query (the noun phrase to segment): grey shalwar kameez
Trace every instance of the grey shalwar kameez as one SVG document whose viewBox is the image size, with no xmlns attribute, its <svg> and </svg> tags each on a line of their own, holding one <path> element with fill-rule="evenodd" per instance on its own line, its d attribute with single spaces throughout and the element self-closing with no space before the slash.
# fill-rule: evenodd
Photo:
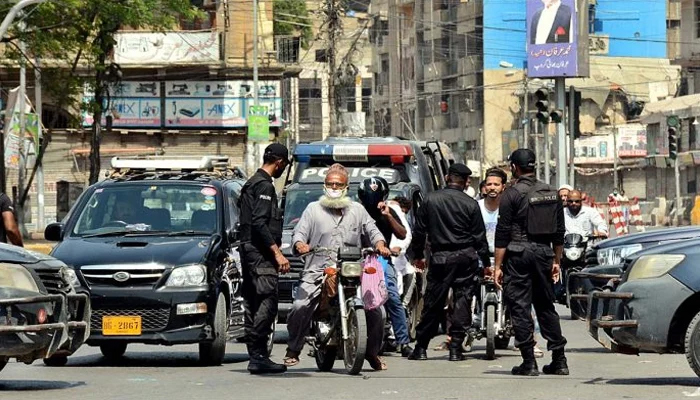
<svg viewBox="0 0 700 400">
<path fill-rule="evenodd" d="M 295 228 L 292 243 L 307 243 L 312 249 L 322 247 L 332 249 L 351 246 L 361 247 L 363 234 L 375 246 L 384 239 L 373 220 L 362 205 L 354 201 L 343 210 L 342 216 L 336 214 L 333 209 L 325 208 L 317 201 L 308 205 Z M 303 348 L 313 314 L 319 303 L 324 268 L 332 261 L 329 255 L 318 253 L 307 258 L 305 267 L 302 273 L 300 285 L 295 297 L 292 309 L 289 314 L 287 326 L 289 334 L 288 351 L 300 353 Z M 381 308 L 366 312 L 368 328 L 368 341 L 367 356 L 376 356 L 379 352 L 383 339 L 384 319 Z"/>
</svg>

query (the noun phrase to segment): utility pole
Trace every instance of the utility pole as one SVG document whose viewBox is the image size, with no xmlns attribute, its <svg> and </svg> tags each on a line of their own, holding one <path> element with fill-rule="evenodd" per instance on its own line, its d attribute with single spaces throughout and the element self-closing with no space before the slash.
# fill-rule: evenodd
<svg viewBox="0 0 700 400">
<path fill-rule="evenodd" d="M 337 79 L 337 47 L 339 39 L 342 33 L 342 21 L 340 20 L 338 0 L 326 0 L 326 7 L 327 37 L 328 41 L 327 46 L 327 56 L 329 80 L 329 86 L 328 93 L 330 118 L 329 119 L 329 135 L 334 136 L 339 133 L 337 127 L 339 118 L 340 104 L 338 104 L 336 91 Z"/>
<path fill-rule="evenodd" d="M 37 115 L 38 127 L 38 137 L 40 142 L 35 144 L 35 148 L 37 149 L 36 160 L 38 164 L 36 167 L 37 204 L 37 217 L 36 230 L 42 232 L 43 232 L 45 225 L 45 210 L 44 185 L 43 162 L 43 157 L 40 157 L 39 152 L 42 147 L 40 144 L 43 138 L 42 109 L 42 95 L 41 72 L 39 69 L 40 64 L 40 60 L 36 58 L 34 71 L 35 73 L 35 110 Z"/>
<path fill-rule="evenodd" d="M 402 75 L 401 77 L 400 65 L 401 61 L 400 54 L 400 45 L 399 36 L 401 23 L 399 23 L 398 0 L 388 0 L 388 24 L 389 72 L 389 97 L 391 130 L 391 136 L 401 136 L 402 130 L 401 116 L 402 110 L 398 103 L 402 101 L 400 93 Z"/>
<path fill-rule="evenodd" d="M 258 23 L 259 25 L 258 16 L 258 6 L 259 8 L 258 0 L 253 0 L 253 82 L 254 100 L 254 104 L 256 107 L 259 106 L 258 73 L 259 64 L 258 47 L 259 49 L 258 41 L 259 43 Z"/>
<path fill-rule="evenodd" d="M 528 83 L 527 68 L 524 71 L 523 79 L 524 97 L 521 124 L 523 124 L 523 148 L 529 148 L 529 131 L 530 125 L 529 102 L 529 92 Z"/>
<path fill-rule="evenodd" d="M 613 114 L 612 118 L 613 132 L 613 151 L 612 149 L 613 157 L 613 177 L 614 183 L 613 188 L 619 188 L 618 183 L 618 153 L 617 138 L 616 115 L 617 108 L 616 103 L 616 99 L 617 87 L 613 91 Z"/>
<path fill-rule="evenodd" d="M 557 146 L 556 169 L 557 187 L 560 187 L 566 183 L 567 177 L 567 155 L 566 134 L 565 119 L 563 112 L 561 121 L 556 124 L 557 128 Z M 556 101 L 557 104 L 556 109 L 560 110 L 564 110 L 565 106 L 565 78 L 561 77 L 555 79 Z"/>
<path fill-rule="evenodd" d="M 26 61 L 24 57 L 20 60 L 20 86 L 17 100 L 19 107 L 20 132 L 19 133 L 19 161 L 18 176 L 17 191 L 16 216 L 21 235 L 26 237 L 25 215 L 24 212 L 25 208 L 21 198 L 22 193 L 24 189 L 26 169 L 26 153 L 25 148 L 26 126 L 26 115 L 25 111 L 26 105 Z M 22 54 L 26 54 L 26 46 L 24 42 L 20 40 L 19 47 Z M 25 27 L 25 23 L 20 21 L 20 30 L 24 31 Z"/>
<path fill-rule="evenodd" d="M 574 161 L 575 153 L 575 136 L 576 128 L 575 123 L 576 119 L 572 117 L 576 114 L 573 114 L 579 111 L 574 110 L 576 102 L 576 94 L 574 86 L 569 86 L 569 105 L 568 103 L 569 110 L 568 116 L 569 132 L 569 185 L 575 188 L 575 165 Z"/>
<path fill-rule="evenodd" d="M 540 125 L 540 121 L 535 121 L 535 131 L 534 140 L 536 160 L 536 179 L 539 180 L 541 179 L 541 168 L 542 160 L 540 150 L 541 149 L 539 137 Z"/>
<path fill-rule="evenodd" d="M 543 124 L 544 146 L 544 182 L 550 185 L 551 179 L 551 166 L 550 162 L 551 158 L 550 153 L 549 124 Z"/>
</svg>

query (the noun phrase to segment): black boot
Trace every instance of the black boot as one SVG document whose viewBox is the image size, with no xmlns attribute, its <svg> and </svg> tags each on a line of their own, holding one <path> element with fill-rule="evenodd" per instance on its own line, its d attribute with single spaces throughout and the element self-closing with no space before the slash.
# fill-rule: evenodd
<svg viewBox="0 0 700 400">
<path fill-rule="evenodd" d="M 252 374 L 270 374 L 283 373 L 287 371 L 287 367 L 283 364 L 274 363 L 267 355 L 267 347 L 260 344 L 256 345 L 250 344 L 248 348 L 250 359 L 247 369 Z"/>
<path fill-rule="evenodd" d="M 463 361 L 465 358 L 464 352 L 466 352 L 462 346 L 462 340 L 456 340 L 453 338 L 449 346 L 449 361 Z"/>
<path fill-rule="evenodd" d="M 566 358 L 563 349 L 553 351 L 552 360 L 551 364 L 543 366 L 543 373 L 549 375 L 569 375 L 569 371 Z"/>
<path fill-rule="evenodd" d="M 402 357 L 406 358 L 407 357 L 408 357 L 413 353 L 414 349 L 408 344 L 404 344 L 400 346 L 400 350 Z"/>
<path fill-rule="evenodd" d="M 535 359 L 533 346 L 526 348 L 522 348 L 520 349 L 523 360 L 522 364 L 518 366 L 513 367 L 511 371 L 513 375 L 528 376 L 538 376 L 539 372 L 537 364 Z"/>
<path fill-rule="evenodd" d="M 408 357 L 409 360 L 419 360 L 423 361 L 428 359 L 426 349 L 421 347 L 417 345 L 414 349 L 413 351 Z"/>
</svg>

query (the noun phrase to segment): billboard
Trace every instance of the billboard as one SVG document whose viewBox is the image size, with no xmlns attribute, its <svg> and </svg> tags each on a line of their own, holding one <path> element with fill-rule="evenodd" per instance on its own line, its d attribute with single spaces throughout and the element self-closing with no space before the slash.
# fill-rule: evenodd
<svg viewBox="0 0 700 400">
<path fill-rule="evenodd" d="M 121 65 L 169 65 L 177 63 L 190 64 L 204 64 L 220 62 L 220 42 L 219 33 L 215 32 L 138 32 L 120 32 L 115 35 L 114 60 Z"/>
<path fill-rule="evenodd" d="M 109 111 L 113 118 L 113 127 L 132 127 L 157 128 L 161 126 L 161 118 L 160 83 L 155 81 L 124 81 L 117 86 L 110 89 L 110 94 L 111 102 Z M 87 127 L 93 125 L 93 115 L 84 110 L 83 115 L 83 126 Z M 86 87 L 84 94 L 83 101 L 88 102 L 94 100 L 94 94 Z M 102 121 L 103 125 L 106 123 L 106 114 Z"/>
<path fill-rule="evenodd" d="M 209 127 L 213 128 L 244 127 L 248 124 L 246 116 L 250 115 L 249 108 L 254 105 L 252 81 L 171 81 L 165 83 L 165 127 Z M 261 81 L 258 85 L 259 105 L 267 107 L 270 127 L 281 127 L 281 115 L 282 101 L 280 91 L 280 81 Z"/>
<path fill-rule="evenodd" d="M 528 78 L 588 77 L 588 16 L 586 4 L 588 0 L 526 0 L 526 29 Z"/>
</svg>

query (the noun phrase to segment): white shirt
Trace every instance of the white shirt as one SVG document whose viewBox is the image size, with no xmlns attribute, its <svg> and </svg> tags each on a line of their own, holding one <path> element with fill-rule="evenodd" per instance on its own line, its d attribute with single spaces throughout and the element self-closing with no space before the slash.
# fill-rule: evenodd
<svg viewBox="0 0 700 400">
<path fill-rule="evenodd" d="M 564 212 L 565 218 L 566 234 L 577 233 L 581 235 L 585 238 L 592 235 L 595 230 L 601 233 L 608 234 L 608 226 L 605 220 L 601 216 L 596 209 L 585 206 L 582 207 L 578 214 L 574 216 L 567 207 Z"/>
<path fill-rule="evenodd" d="M 550 8 L 545 7 L 541 12 L 537 27 L 536 34 L 535 44 L 546 44 L 553 25 L 556 17 L 557 12 L 562 2 L 558 1 L 557 2 L 549 7 Z"/>
<path fill-rule="evenodd" d="M 478 202 L 486 230 L 486 234 L 489 250 L 492 254 L 495 253 L 495 237 L 496 227 L 498 222 L 499 212 L 498 208 L 494 211 L 489 211 L 485 204 L 485 199 L 480 199 Z"/>
<path fill-rule="evenodd" d="M 393 234 L 389 246 L 390 250 L 397 247 L 401 249 L 398 256 L 392 258 L 392 262 L 397 274 L 397 283 L 399 295 L 403 293 L 403 275 L 414 273 L 414 268 L 409 262 L 406 256 L 406 252 L 411 244 L 412 238 L 412 233 L 405 214 L 400 207 L 400 206 L 393 202 L 388 202 L 389 207 L 397 214 L 401 223 L 406 229 L 406 235 L 403 240 L 399 239 Z"/>
</svg>

